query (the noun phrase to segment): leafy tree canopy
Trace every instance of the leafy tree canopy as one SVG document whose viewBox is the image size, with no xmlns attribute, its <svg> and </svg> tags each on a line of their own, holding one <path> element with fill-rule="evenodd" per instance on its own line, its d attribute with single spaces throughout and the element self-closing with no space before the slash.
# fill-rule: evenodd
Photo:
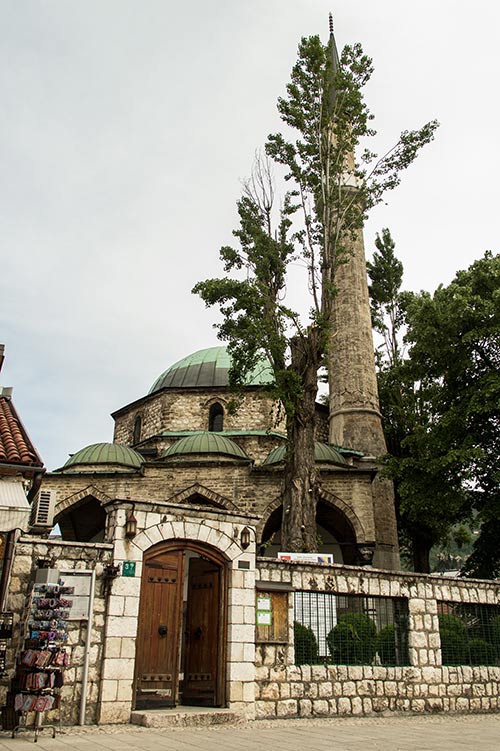
<svg viewBox="0 0 500 751">
<path fill-rule="evenodd" d="M 500 257 L 488 253 L 466 271 L 460 271 L 448 287 L 440 286 L 434 295 L 401 293 L 397 284 L 390 303 L 386 302 L 395 264 L 390 243 L 386 242 L 382 259 L 375 257 L 370 272 L 372 279 L 372 305 L 386 316 L 374 320 L 381 333 L 387 325 L 387 305 L 396 307 L 394 331 L 400 342 L 405 324 L 408 358 L 383 358 L 379 374 L 380 396 L 389 451 L 387 468 L 395 482 L 398 521 L 402 546 L 412 555 L 415 570 L 429 570 L 429 551 L 434 544 L 444 543 L 462 528 L 453 526 L 465 521 L 481 527 L 465 570 L 474 575 L 496 576 L 500 570 L 500 556 L 496 542 L 500 529 L 500 478 L 497 460 L 500 447 Z"/>
</svg>

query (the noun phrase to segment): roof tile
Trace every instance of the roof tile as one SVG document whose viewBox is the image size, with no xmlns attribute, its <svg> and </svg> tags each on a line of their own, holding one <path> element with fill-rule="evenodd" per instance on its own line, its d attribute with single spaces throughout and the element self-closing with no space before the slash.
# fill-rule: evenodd
<svg viewBox="0 0 500 751">
<path fill-rule="evenodd" d="M 10 398 L 6 397 L 0 397 L 0 465 L 3 463 L 16 464 L 28 466 L 44 466 L 28 436 L 19 418 Z"/>
</svg>

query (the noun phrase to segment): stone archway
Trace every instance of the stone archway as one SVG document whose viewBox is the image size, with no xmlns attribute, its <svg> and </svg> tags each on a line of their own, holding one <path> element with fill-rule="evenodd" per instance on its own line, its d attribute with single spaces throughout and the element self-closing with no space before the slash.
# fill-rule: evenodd
<svg viewBox="0 0 500 751">
<path fill-rule="evenodd" d="M 318 542 L 318 552 L 333 553 L 335 561 L 350 564 L 358 563 L 358 543 L 366 539 L 363 527 L 355 512 L 341 499 L 320 488 L 316 515 Z M 282 504 L 281 497 L 276 497 L 267 507 L 257 529 L 257 537 L 260 543 L 262 554 L 273 556 L 277 553 L 280 546 L 280 534 L 282 519 Z"/>
<path fill-rule="evenodd" d="M 54 520 L 54 524 L 59 524 L 62 540 L 84 542 L 101 542 L 105 539 L 107 520 L 107 514 L 103 505 L 111 499 L 93 486 L 87 486 L 86 488 L 60 502 L 56 507 Z"/>
</svg>

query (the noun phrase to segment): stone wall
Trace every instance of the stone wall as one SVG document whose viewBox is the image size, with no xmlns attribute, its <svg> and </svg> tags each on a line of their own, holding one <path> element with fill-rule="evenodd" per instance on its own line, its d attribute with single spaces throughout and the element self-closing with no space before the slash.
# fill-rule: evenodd
<svg viewBox="0 0 500 751">
<path fill-rule="evenodd" d="M 151 395 L 138 403 L 125 407 L 114 414 L 115 423 L 114 442 L 132 445 L 134 425 L 137 415 L 142 417 L 141 441 L 163 431 L 208 431 L 209 412 L 210 406 L 217 401 L 224 407 L 224 430 L 273 430 L 284 431 L 283 420 L 277 422 L 276 404 L 267 394 L 257 389 L 249 389 L 242 397 L 238 410 L 233 414 L 228 413 L 227 406 L 232 396 L 228 388 L 214 389 L 168 389 Z"/>
<path fill-rule="evenodd" d="M 105 618 L 106 595 L 103 582 L 103 567 L 112 561 L 113 546 L 109 544 L 73 543 L 24 537 L 18 543 L 15 550 L 7 607 L 14 612 L 14 634 L 7 658 L 8 676 L 3 682 L 2 688 L 4 701 L 15 667 L 16 654 L 23 648 L 24 637 L 20 625 L 28 613 L 27 602 L 37 567 L 37 560 L 46 559 L 51 567 L 63 571 L 96 570 L 96 582 L 94 602 L 85 722 L 89 724 L 97 722 L 98 712 Z M 66 647 L 69 654 L 69 665 L 64 671 L 64 684 L 61 690 L 61 708 L 47 714 L 47 718 L 59 721 L 59 716 L 63 724 L 78 724 L 79 718 L 83 666 L 87 629 L 87 621 L 67 621 L 68 640 Z"/>
<path fill-rule="evenodd" d="M 219 505 L 231 511 L 260 516 L 259 534 L 261 534 L 270 515 L 281 504 L 282 474 L 277 467 L 257 468 L 239 460 L 222 462 L 204 460 L 170 464 L 147 464 L 143 472 L 131 473 L 94 473 L 90 472 L 51 474 L 46 476 L 43 487 L 56 493 L 56 517 L 81 503 L 89 496 L 95 497 L 104 505 L 114 498 L 139 502 L 176 502 L 179 494 L 187 502 L 190 488 L 208 498 L 216 498 Z M 320 477 L 322 500 L 336 508 L 349 519 L 358 542 L 375 540 L 375 528 L 371 498 L 372 478 L 370 467 L 342 469 L 318 465 Z"/>
<path fill-rule="evenodd" d="M 271 583 L 269 587 L 344 594 L 407 598 L 409 614 L 409 667 L 318 665 L 295 665 L 293 642 L 293 591 L 289 595 L 289 644 L 256 643 L 256 716 L 261 718 L 334 715 L 367 715 L 390 711 L 413 712 L 475 712 L 498 711 L 500 707 L 500 667 L 484 666 L 442 666 L 437 601 L 497 605 L 500 601 L 500 583 L 481 580 L 459 580 L 440 577 L 337 566 L 292 564 L 258 558 L 257 577 L 260 589 L 265 589 L 265 582 Z"/>
</svg>

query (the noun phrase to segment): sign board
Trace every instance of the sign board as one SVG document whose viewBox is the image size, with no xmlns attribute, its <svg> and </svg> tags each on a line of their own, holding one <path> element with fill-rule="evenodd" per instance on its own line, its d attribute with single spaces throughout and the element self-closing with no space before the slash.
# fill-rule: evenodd
<svg viewBox="0 0 500 751">
<path fill-rule="evenodd" d="M 272 608 L 271 597 L 265 595 L 263 596 L 257 596 L 257 626 L 272 626 Z"/>
<path fill-rule="evenodd" d="M 88 620 L 89 616 L 90 594 L 92 572 L 84 572 L 76 570 L 77 571 L 60 571 L 60 582 L 61 586 L 71 587 L 75 590 L 71 596 L 72 603 L 66 620 Z"/>
<path fill-rule="evenodd" d="M 311 563 L 332 564 L 334 563 L 333 554 L 321 553 L 304 553 L 282 552 L 278 552 L 277 556 L 279 560 L 301 563 Z"/>
<path fill-rule="evenodd" d="M 136 562 L 132 561 L 124 561 L 122 565 L 122 576 L 127 577 L 133 577 L 135 576 L 136 568 Z"/>
</svg>

